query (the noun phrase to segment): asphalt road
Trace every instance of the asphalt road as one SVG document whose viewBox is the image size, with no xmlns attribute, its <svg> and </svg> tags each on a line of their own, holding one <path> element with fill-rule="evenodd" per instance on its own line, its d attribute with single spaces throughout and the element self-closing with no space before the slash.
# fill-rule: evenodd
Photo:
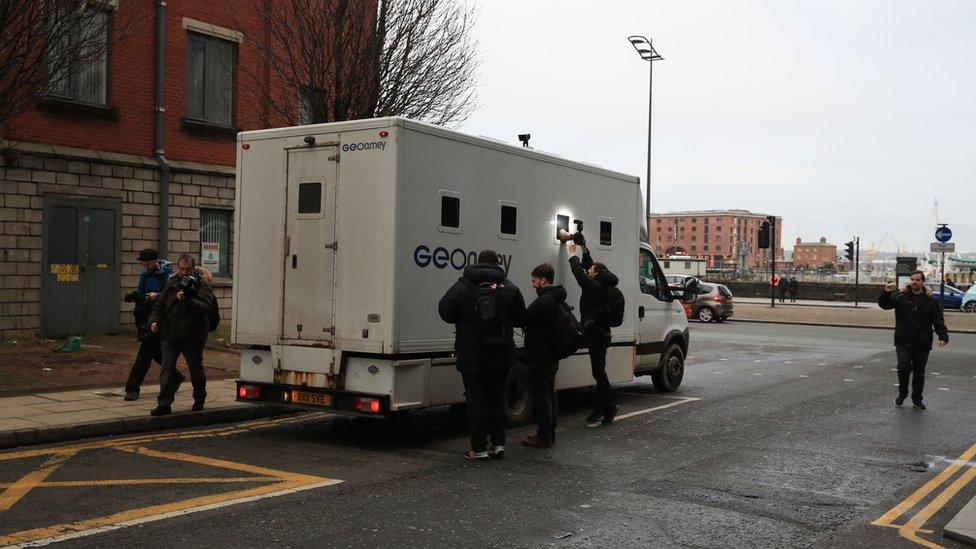
<svg viewBox="0 0 976 549">
<path fill-rule="evenodd" d="M 954 542 L 942 539 L 942 527 L 976 491 L 976 482 L 962 482 L 968 469 L 952 462 L 976 444 L 976 336 L 959 335 L 929 358 L 925 412 L 893 405 L 895 376 L 891 331 L 727 323 L 719 325 L 692 324 L 692 346 L 684 383 L 677 393 L 661 395 L 644 378 L 614 388 L 624 416 L 611 427 L 586 427 L 588 390 L 562 393 L 558 444 L 551 450 L 522 449 L 516 442 L 533 428 L 510 430 L 509 455 L 502 461 L 470 463 L 460 457 L 468 442 L 463 428 L 445 407 L 412 414 L 407 421 L 381 421 L 324 415 L 254 422 L 240 428 L 223 427 L 83 442 L 0 453 L 0 544 L 76 536 L 61 543 L 66 547 L 113 546 L 455 547 L 460 546 L 540 547 L 680 546 L 697 547 L 915 547 L 918 541 L 952 547 Z"/>
</svg>

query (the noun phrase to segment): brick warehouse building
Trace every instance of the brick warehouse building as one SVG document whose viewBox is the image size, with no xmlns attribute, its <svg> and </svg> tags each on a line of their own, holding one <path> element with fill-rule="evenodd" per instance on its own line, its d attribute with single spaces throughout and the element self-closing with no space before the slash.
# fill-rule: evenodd
<svg viewBox="0 0 976 549">
<path fill-rule="evenodd" d="M 821 237 L 819 242 L 802 242 L 801 238 L 797 236 L 793 252 L 792 261 L 795 269 L 822 268 L 832 268 L 836 266 L 837 262 L 837 249 L 836 245 L 828 243 L 825 237 Z"/>
<path fill-rule="evenodd" d="M 738 253 L 740 242 L 747 243 L 749 252 L 745 255 L 745 268 L 761 268 L 769 265 L 769 251 L 758 249 L 758 233 L 761 223 L 767 219 L 767 214 L 738 209 L 723 210 L 680 211 L 654 214 L 650 215 L 650 244 L 659 256 L 686 255 L 709 260 L 709 268 L 729 268 L 739 265 Z M 775 242 L 778 262 L 783 258 L 780 230 L 782 219 L 776 216 L 777 228 Z"/>
<path fill-rule="evenodd" d="M 112 36 L 114 19 L 132 20 L 125 37 L 112 44 L 105 56 L 82 67 L 59 89 L 50 91 L 0 131 L 3 152 L 0 171 L 0 339 L 42 332 L 51 338 L 80 333 L 111 333 L 132 324 L 131 306 L 122 304 L 119 297 L 136 286 L 141 268 L 135 257 L 145 247 L 161 248 L 167 260 L 187 251 L 215 273 L 215 290 L 226 318 L 231 307 L 235 145 L 237 131 L 282 125 L 261 97 L 266 93 L 286 102 L 296 98 L 282 98 L 267 69 L 263 81 L 244 80 L 244 74 L 261 74 L 262 55 L 246 38 L 261 33 L 261 19 L 233 0 L 123 0 L 98 4 L 104 15 L 94 21 Z"/>
</svg>

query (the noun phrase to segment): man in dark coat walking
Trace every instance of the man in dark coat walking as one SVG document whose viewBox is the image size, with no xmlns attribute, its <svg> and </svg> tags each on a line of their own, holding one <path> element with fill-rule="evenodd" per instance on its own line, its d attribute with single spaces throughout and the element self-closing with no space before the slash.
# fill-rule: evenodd
<svg viewBox="0 0 976 549">
<path fill-rule="evenodd" d="M 133 401 L 138 399 L 141 386 L 153 360 L 161 365 L 161 343 L 157 335 L 149 330 L 149 318 L 156 303 L 156 299 L 163 291 L 169 278 L 173 273 L 171 263 L 159 258 L 157 250 L 147 248 L 139 252 L 138 259 L 144 270 L 140 274 L 137 289 L 125 296 L 125 302 L 135 302 L 133 314 L 137 330 L 137 336 L 140 346 L 125 386 L 124 400 Z"/>
<path fill-rule="evenodd" d="M 584 243 L 582 260 L 576 256 L 577 245 L 573 242 L 569 247 L 571 269 L 581 289 L 580 308 L 580 315 L 591 363 L 591 371 L 596 383 L 596 397 L 592 413 L 587 418 L 588 423 L 600 420 L 606 425 L 611 424 L 619 408 L 611 402 L 610 384 L 606 371 L 606 353 L 611 341 L 610 325 L 605 308 L 607 292 L 607 288 L 616 286 L 620 280 L 604 264 L 594 261 Z"/>
<path fill-rule="evenodd" d="M 944 322 L 942 303 L 932 298 L 932 292 L 923 285 L 925 278 L 923 271 L 914 271 L 910 276 L 910 284 L 899 292 L 894 283 L 889 283 L 879 296 L 878 303 L 882 309 L 895 310 L 896 322 L 894 340 L 898 361 L 897 367 L 899 384 L 899 391 L 895 403 L 900 406 L 908 395 L 908 386 L 910 375 L 912 380 L 912 401 L 915 408 L 924 410 L 923 397 L 925 367 L 933 342 L 933 331 L 939 336 L 939 347 L 944 347 L 948 342 L 948 332 Z"/>
<path fill-rule="evenodd" d="M 203 363 L 203 351 L 210 329 L 210 314 L 218 307 L 210 285 L 211 274 L 206 269 L 198 269 L 192 256 L 184 253 L 177 262 L 177 274 L 170 278 L 166 288 L 159 297 L 150 319 L 151 332 L 158 334 L 162 342 L 161 384 L 157 407 L 151 413 L 154 417 L 169 414 L 177 391 L 185 377 L 176 369 L 176 362 L 181 354 L 186 361 L 193 387 L 193 411 L 202 411 L 206 397 L 206 381 Z M 191 276 L 196 282 L 192 285 L 188 285 Z"/>
<path fill-rule="evenodd" d="M 555 319 L 568 294 L 562 285 L 554 285 L 554 269 L 551 264 L 545 263 L 536 267 L 531 274 L 532 285 L 536 289 L 538 297 L 527 308 L 525 314 L 525 330 L 524 351 L 531 378 L 536 410 L 539 418 L 539 424 L 535 435 L 530 435 L 521 441 L 524 447 L 549 448 L 554 444 L 558 410 L 555 380 L 558 370 L 558 355 L 556 349 Z"/>
<path fill-rule="evenodd" d="M 485 250 L 479 254 L 477 264 L 466 267 L 461 278 L 444 294 L 439 303 L 439 314 L 443 321 L 455 325 L 455 351 L 458 370 L 462 376 L 471 434 L 471 448 L 464 455 L 469 459 L 501 458 L 504 454 L 506 420 L 505 385 L 508 373 L 515 359 L 514 328 L 523 326 L 525 310 L 524 301 L 518 287 L 508 280 L 495 251 Z M 490 450 L 488 446 L 489 433 L 491 440 Z"/>
</svg>

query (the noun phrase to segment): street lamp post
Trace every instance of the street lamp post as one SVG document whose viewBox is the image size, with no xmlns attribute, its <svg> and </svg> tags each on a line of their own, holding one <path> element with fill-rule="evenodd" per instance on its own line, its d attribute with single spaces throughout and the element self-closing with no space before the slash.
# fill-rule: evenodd
<svg viewBox="0 0 976 549">
<path fill-rule="evenodd" d="M 651 173 L 651 137 L 652 125 L 651 127 L 652 113 L 653 67 L 653 62 L 665 59 L 657 53 L 652 44 L 652 40 L 642 36 L 634 35 L 627 38 L 628 39 L 642 59 L 649 63 L 648 123 L 647 154 L 646 192 L 645 201 L 645 208 L 646 222 L 648 229 L 648 234 L 650 234 L 650 195 Z"/>
</svg>

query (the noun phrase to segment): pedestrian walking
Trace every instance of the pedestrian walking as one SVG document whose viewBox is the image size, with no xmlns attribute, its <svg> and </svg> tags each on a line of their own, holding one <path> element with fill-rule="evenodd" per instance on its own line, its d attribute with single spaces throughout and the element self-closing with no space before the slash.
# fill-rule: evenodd
<svg viewBox="0 0 976 549">
<path fill-rule="evenodd" d="M 567 293 L 562 285 L 554 285 L 554 269 L 551 264 L 543 263 L 531 271 L 532 286 L 536 289 L 537 297 L 527 308 L 525 313 L 524 344 L 525 356 L 535 399 L 535 407 L 538 418 L 538 426 L 536 434 L 530 435 L 521 441 L 522 446 L 540 448 L 549 448 L 555 443 L 558 408 L 558 403 L 555 388 L 555 380 L 558 370 L 559 357 L 556 347 L 556 318 L 562 303 L 566 301 Z"/>
<path fill-rule="evenodd" d="M 788 292 L 790 281 L 784 276 L 779 279 L 778 283 L 779 295 L 779 299 L 780 303 L 785 303 L 786 297 Z"/>
<path fill-rule="evenodd" d="M 596 394 L 593 410 L 587 417 L 587 422 L 594 422 L 599 420 L 608 425 L 612 423 L 619 409 L 611 400 L 610 384 L 606 371 L 606 355 L 611 339 L 610 329 L 607 312 L 605 308 L 608 288 L 617 286 L 619 279 L 602 263 L 594 262 L 588 249 L 582 244 L 582 259 L 576 255 L 578 246 L 571 242 L 569 249 L 571 269 L 581 289 L 580 308 L 581 323 L 584 329 L 593 378 L 596 383 Z"/>
<path fill-rule="evenodd" d="M 897 366 L 899 389 L 895 403 L 901 406 L 908 395 L 908 386 L 910 377 L 912 382 L 912 401 L 915 408 L 924 410 L 923 395 L 925 369 L 933 341 L 933 331 L 938 335 L 940 348 L 948 344 L 948 332 L 944 321 L 942 305 L 939 301 L 932 298 L 932 291 L 924 286 L 925 275 L 922 271 L 916 270 L 910 274 L 910 283 L 899 291 L 895 283 L 890 283 L 886 285 L 879 297 L 878 304 L 882 309 L 889 310 L 894 309 L 896 321 L 894 339 L 897 357 Z"/>
<path fill-rule="evenodd" d="M 789 278 L 789 291 L 791 303 L 795 303 L 798 295 L 799 289 L 799 282 L 795 276 Z"/>
<path fill-rule="evenodd" d="M 506 278 L 506 273 L 499 264 L 498 256 L 493 250 L 483 250 L 478 257 L 478 263 L 465 268 L 462 277 L 449 288 L 439 302 L 439 314 L 443 321 L 455 325 L 455 344 L 456 366 L 462 377 L 466 407 L 471 433 L 470 448 L 463 456 L 468 459 L 480 460 L 504 457 L 506 419 L 505 388 L 507 376 L 515 360 L 514 327 L 523 327 L 525 310 L 523 297 L 517 286 Z"/>
<path fill-rule="evenodd" d="M 203 350 L 209 333 L 219 321 L 219 311 L 216 299 L 211 289 L 212 275 L 208 270 L 196 266 L 195 260 L 190 254 L 182 254 L 177 263 L 177 273 L 172 277 L 157 302 L 150 318 L 150 329 L 161 339 L 162 357 L 161 387 L 156 408 L 151 411 L 151 415 L 158 416 L 169 414 L 178 388 L 185 378 L 175 367 L 180 354 L 185 358 L 193 387 L 193 411 L 202 411 L 206 397 L 206 381 L 203 363 Z"/>
<path fill-rule="evenodd" d="M 137 258 L 144 270 L 140 273 L 137 289 L 125 296 L 125 302 L 135 302 L 133 313 L 139 345 L 139 349 L 130 371 L 124 390 L 124 401 L 134 401 L 139 398 L 141 386 L 153 361 L 161 365 L 161 343 L 159 337 L 149 329 L 149 318 L 158 297 L 164 290 L 168 279 L 173 273 L 171 264 L 167 261 L 159 258 L 159 253 L 154 249 L 148 248 L 140 251 Z"/>
</svg>

